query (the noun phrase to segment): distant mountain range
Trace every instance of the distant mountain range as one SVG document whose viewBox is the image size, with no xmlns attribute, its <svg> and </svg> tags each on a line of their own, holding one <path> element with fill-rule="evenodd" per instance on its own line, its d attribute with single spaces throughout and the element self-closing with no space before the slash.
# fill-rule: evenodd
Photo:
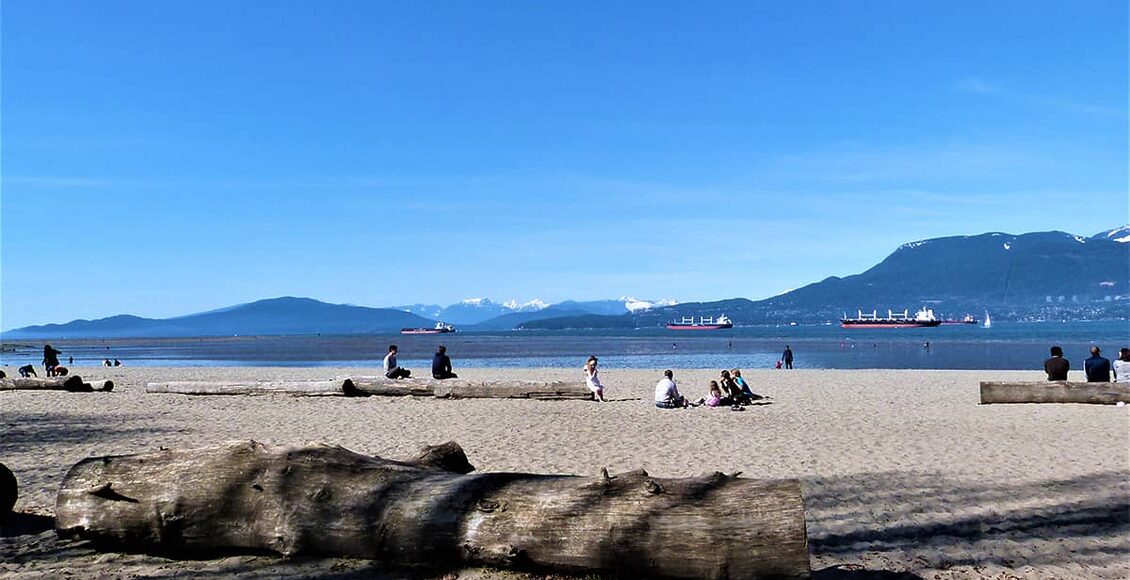
<svg viewBox="0 0 1130 580">
<path fill-rule="evenodd" d="M 105 338 L 323 334 L 358 334 L 394 332 L 406 327 L 432 327 L 437 319 L 457 325 L 460 330 L 509 330 L 524 322 L 546 318 L 585 314 L 618 314 L 650 308 L 653 304 L 670 305 L 674 300 L 651 302 L 625 297 L 620 299 L 583 302 L 567 301 L 553 306 L 536 299 L 522 304 L 512 301 L 496 303 L 484 298 L 470 299 L 445 307 L 433 305 L 418 305 L 390 308 L 378 308 L 329 304 L 308 298 L 280 297 L 175 318 L 151 319 L 128 315 L 119 315 L 96 320 L 77 320 L 66 323 L 23 327 L 3 332 L 3 339 L 54 338 Z"/>
<path fill-rule="evenodd" d="M 537 299 L 522 303 L 512 300 L 500 303 L 494 302 L 486 298 L 467 299 L 449 306 L 417 304 L 393 307 L 398 309 L 436 320 L 440 320 L 460 326 L 475 325 L 486 323 L 492 328 L 498 328 L 500 323 L 492 320 L 504 316 L 507 320 L 522 321 L 539 319 L 554 315 L 561 316 L 568 312 L 592 314 L 613 315 L 676 304 L 676 301 L 668 299 L 656 301 L 642 300 L 630 297 L 621 297 L 620 299 L 579 302 L 571 300 L 551 305 Z M 523 314 L 526 316 L 512 316 L 517 314 Z"/>
<path fill-rule="evenodd" d="M 837 320 L 844 313 L 911 309 L 929 305 L 941 316 L 957 317 L 991 311 L 995 320 L 1038 319 L 1130 319 L 1130 225 L 1085 238 L 1060 231 L 1017 235 L 998 233 L 930 239 L 904 244 L 880 263 L 862 273 L 841 278 L 833 277 L 768 299 L 753 301 L 743 298 L 697 303 L 677 303 L 673 300 L 650 301 L 624 297 L 617 300 L 567 301 L 551 305 L 538 300 L 523 303 L 470 299 L 446 307 L 420 304 L 391 308 L 327 304 L 313 299 L 288 297 L 269 299 L 207 312 L 166 319 L 149 319 L 128 315 L 20 328 L 3 332 L 3 339 L 166 337 L 200 336 L 388 333 L 404 327 L 431 327 L 436 319 L 455 324 L 461 330 L 479 330 L 654 327 L 681 316 L 728 316 L 738 325 L 773 323 L 819 323 Z"/>
<path fill-rule="evenodd" d="M 602 328 L 649 328 L 683 316 L 717 316 L 724 313 L 737 324 L 782 323 L 818 323 L 838 320 L 843 314 L 853 315 L 858 311 L 914 310 L 925 305 L 934 309 L 939 315 L 958 318 L 967 313 L 979 315 L 988 310 L 998 320 L 1074 319 L 1130 319 L 1130 225 L 1086 238 L 1058 231 L 1015 235 L 996 232 L 972 236 L 945 237 L 904 244 L 879 264 L 858 275 L 830 278 L 765 300 L 753 301 L 741 298 L 705 303 L 688 303 L 611 317 L 578 316 L 544 319 L 520 324 L 525 329 Z"/>
</svg>

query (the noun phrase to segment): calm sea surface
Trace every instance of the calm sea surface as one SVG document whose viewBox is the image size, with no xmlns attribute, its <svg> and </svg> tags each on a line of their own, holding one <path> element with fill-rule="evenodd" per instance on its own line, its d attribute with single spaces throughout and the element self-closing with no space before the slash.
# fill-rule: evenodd
<svg viewBox="0 0 1130 580">
<path fill-rule="evenodd" d="M 1090 346 L 1098 344 L 1108 358 L 1116 357 L 1119 347 L 1130 347 L 1130 321 L 1080 322 L 996 323 L 989 329 L 971 325 L 888 329 L 843 329 L 837 326 L 756 326 L 717 331 L 671 331 L 660 328 L 631 331 L 558 331 L 464 332 L 442 335 L 378 335 L 258 337 L 224 337 L 177 339 L 53 340 L 51 344 L 63 351 L 62 361 L 73 355 L 76 365 L 92 365 L 114 357 L 131 366 L 378 366 L 390 343 L 399 344 L 401 366 L 427 367 L 437 345 L 446 345 L 456 367 L 579 367 L 590 354 L 598 356 L 607 368 L 770 368 L 778 361 L 786 343 L 795 351 L 795 368 L 848 369 L 1040 369 L 1051 344 L 1061 344 L 1073 368 L 1081 368 Z M 40 365 L 43 342 L 15 341 L 17 350 L 0 353 L 0 363 L 13 367 L 31 363 Z"/>
</svg>

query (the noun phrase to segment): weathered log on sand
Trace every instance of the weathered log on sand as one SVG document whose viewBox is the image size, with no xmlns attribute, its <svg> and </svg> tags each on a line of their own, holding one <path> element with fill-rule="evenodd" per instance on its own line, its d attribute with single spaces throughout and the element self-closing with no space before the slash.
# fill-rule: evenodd
<svg viewBox="0 0 1130 580">
<path fill-rule="evenodd" d="M 0 390 L 63 390 L 73 392 L 113 391 L 114 383 L 110 380 L 99 380 L 88 383 L 84 382 L 82 378 L 76 375 L 66 377 L 40 378 L 8 378 L 0 379 Z"/>
<path fill-rule="evenodd" d="M 388 396 L 433 396 L 434 392 L 433 381 L 422 379 L 406 379 L 394 380 L 381 377 L 357 377 L 344 380 L 343 388 L 344 392 L 352 396 L 367 396 L 371 395 Z"/>
<path fill-rule="evenodd" d="M 432 379 L 406 379 L 394 380 L 381 377 L 365 377 L 361 378 L 346 379 L 344 389 L 348 394 L 352 391 L 364 395 L 409 396 L 434 396 L 440 398 L 526 398 L 549 399 L 587 399 L 592 397 L 591 393 L 582 383 L 531 381 L 472 381 L 461 379 L 436 380 Z"/>
<path fill-rule="evenodd" d="M 1130 385 L 1117 383 L 1052 381 L 1032 382 L 999 382 L 981 381 L 980 386 L 981 404 L 1002 403 L 1063 403 L 1114 404 L 1120 402 L 1130 403 Z"/>
<path fill-rule="evenodd" d="M 190 395 L 240 395 L 285 394 L 304 396 L 322 396 L 343 395 L 342 380 L 309 380 L 265 381 L 252 380 L 250 381 L 193 381 L 151 382 L 146 385 L 145 393 L 170 393 Z"/>
<path fill-rule="evenodd" d="M 433 389 L 435 397 L 444 398 L 523 398 L 552 400 L 571 399 L 592 399 L 592 392 L 582 383 L 525 381 L 472 382 L 445 380 L 436 382 Z"/>
<path fill-rule="evenodd" d="M 0 522 L 11 512 L 18 497 L 18 483 L 13 473 L 4 464 L 0 463 Z"/>
<path fill-rule="evenodd" d="M 252 441 L 188 450 L 165 450 L 141 455 L 89 458 L 71 468 L 60 487 L 55 514 L 59 534 L 88 538 L 106 546 L 176 555 L 205 555 L 244 550 L 268 550 L 287 555 L 317 554 L 376 559 L 390 565 L 419 565 L 447 570 L 479 565 L 650 578 L 796 578 L 809 576 L 803 505 L 798 481 L 758 481 L 717 474 L 700 478 L 657 479 L 642 471 L 594 477 L 498 473 L 460 475 L 434 467 L 435 461 L 400 462 L 357 454 L 339 447 L 270 449 Z M 422 457 L 443 458 L 462 453 L 456 444 L 447 449 L 432 449 Z"/>
</svg>

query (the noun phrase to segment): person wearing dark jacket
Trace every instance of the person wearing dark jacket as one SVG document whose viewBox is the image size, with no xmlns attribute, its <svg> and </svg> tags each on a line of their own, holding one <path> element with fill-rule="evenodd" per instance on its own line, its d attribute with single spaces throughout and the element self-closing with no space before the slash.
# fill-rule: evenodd
<svg viewBox="0 0 1130 580">
<path fill-rule="evenodd" d="M 446 353 L 446 348 L 442 345 L 438 347 L 436 354 L 433 356 L 432 367 L 432 372 L 433 378 L 443 380 L 441 379 L 457 378 L 456 374 L 452 372 L 451 360 Z"/>
<path fill-rule="evenodd" d="M 62 352 L 55 349 L 49 344 L 45 344 L 44 348 L 43 363 L 45 367 L 47 376 L 50 377 L 55 376 L 55 368 L 60 365 L 58 358 L 58 356 Z"/>
<path fill-rule="evenodd" d="M 1045 361 L 1044 366 L 1049 381 L 1066 381 L 1070 365 L 1069 361 L 1063 358 L 1063 352 L 1061 346 L 1051 346 L 1050 351 L 1051 357 Z"/>
<path fill-rule="evenodd" d="M 1084 369 L 1087 382 L 1111 382 L 1111 364 L 1109 360 L 1100 355 L 1100 348 L 1096 346 L 1092 346 L 1090 350 L 1092 356 L 1084 361 Z"/>
</svg>

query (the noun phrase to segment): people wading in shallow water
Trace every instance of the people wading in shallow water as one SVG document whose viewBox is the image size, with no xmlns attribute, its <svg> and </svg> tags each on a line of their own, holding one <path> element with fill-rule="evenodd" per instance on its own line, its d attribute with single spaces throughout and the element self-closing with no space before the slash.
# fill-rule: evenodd
<svg viewBox="0 0 1130 580">
<path fill-rule="evenodd" d="M 598 359 L 594 356 L 590 356 L 583 368 L 586 379 L 586 385 L 593 393 L 593 400 L 601 402 L 605 402 L 604 393 L 604 388 L 599 378 L 597 369 Z"/>
</svg>

